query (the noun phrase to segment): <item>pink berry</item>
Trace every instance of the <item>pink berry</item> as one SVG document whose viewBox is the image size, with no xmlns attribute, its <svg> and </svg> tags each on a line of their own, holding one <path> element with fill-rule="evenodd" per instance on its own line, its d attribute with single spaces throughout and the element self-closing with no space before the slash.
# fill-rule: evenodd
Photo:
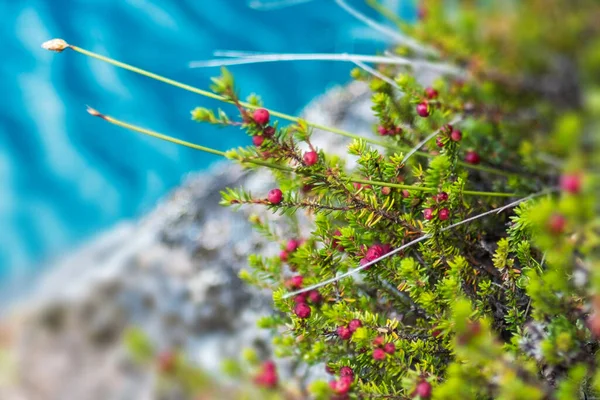
<svg viewBox="0 0 600 400">
<path fill-rule="evenodd" d="M 367 251 L 366 256 L 365 254 L 365 259 L 370 262 L 380 257 L 385 254 L 383 246 L 379 244 L 373 244 Z"/>
<path fill-rule="evenodd" d="M 430 87 L 429 87 L 425 89 L 425 96 L 429 99 L 434 99 L 438 97 L 438 91 Z"/>
<path fill-rule="evenodd" d="M 348 329 L 352 332 L 355 332 L 358 328 L 362 326 L 362 322 L 358 319 L 354 319 L 350 321 L 348 325 Z"/>
<path fill-rule="evenodd" d="M 277 386 L 278 382 L 278 377 L 275 364 L 271 361 L 266 361 L 262 366 L 261 372 L 254 380 L 257 385 L 262 386 L 266 388 L 273 388 Z"/>
<path fill-rule="evenodd" d="M 433 210 L 430 208 L 425 208 L 427 209 L 423 210 L 424 218 L 427 220 L 432 220 L 433 218 Z"/>
<path fill-rule="evenodd" d="M 279 255 L 280 259 L 280 260 L 284 262 L 288 260 L 288 253 L 284 250 L 282 250 Z"/>
<path fill-rule="evenodd" d="M 384 341 L 384 337 L 382 336 L 378 336 L 374 339 L 373 344 L 375 346 L 380 346 L 382 345 Z"/>
<path fill-rule="evenodd" d="M 318 290 L 315 289 L 308 292 L 308 300 L 313 304 L 317 304 L 321 302 L 322 301 L 322 297 Z"/>
<path fill-rule="evenodd" d="M 374 348 L 372 355 L 373 359 L 380 361 L 386 358 L 386 354 L 384 350 L 380 348 L 376 348 L 375 350 Z"/>
<path fill-rule="evenodd" d="M 430 398 L 432 393 L 432 389 L 431 384 L 425 381 L 423 381 L 418 384 L 414 393 L 422 399 L 428 399 Z"/>
<path fill-rule="evenodd" d="M 572 194 L 576 194 L 580 192 L 581 188 L 581 177 L 576 174 L 565 174 L 560 177 L 560 188 L 564 191 Z"/>
<path fill-rule="evenodd" d="M 446 208 L 442 208 L 438 213 L 438 218 L 443 221 L 447 220 L 450 216 L 450 211 Z"/>
<path fill-rule="evenodd" d="M 474 151 L 470 150 L 471 151 L 467 151 L 465 157 L 465 162 L 475 165 L 480 163 L 480 158 L 479 154 Z"/>
<path fill-rule="evenodd" d="M 385 186 L 381 188 L 381 191 L 382 195 L 387 196 L 391 193 L 391 188 L 386 186 Z"/>
<path fill-rule="evenodd" d="M 311 313 L 311 309 L 309 305 L 305 303 L 297 303 L 295 307 L 294 308 L 294 312 L 299 318 L 304 319 L 310 317 Z"/>
<path fill-rule="evenodd" d="M 556 234 L 557 235 L 563 233 L 565 229 L 567 221 L 565 217 L 563 215 L 559 214 L 554 214 L 549 218 L 548 223 L 548 228 L 552 234 Z"/>
<path fill-rule="evenodd" d="M 353 185 L 354 187 L 357 191 L 361 189 L 362 188 L 362 184 L 357 182 L 353 182 Z"/>
<path fill-rule="evenodd" d="M 444 146 L 443 139 L 439 136 L 437 137 L 436 138 L 436 144 L 439 148 L 443 148 Z"/>
<path fill-rule="evenodd" d="M 352 336 L 352 332 L 348 327 L 344 326 L 339 326 L 336 331 L 339 337 L 343 340 L 349 340 Z"/>
<path fill-rule="evenodd" d="M 440 192 L 437 196 L 437 201 L 439 202 L 443 202 L 447 201 L 449 197 L 447 193 L 445 192 Z"/>
<path fill-rule="evenodd" d="M 334 237 L 332 241 L 332 246 L 338 250 L 339 251 L 344 251 L 344 247 L 336 237 L 338 237 L 342 236 L 342 234 L 340 230 L 336 230 L 333 235 L 334 235 Z"/>
<path fill-rule="evenodd" d="M 306 293 L 301 293 L 294 297 L 294 302 L 297 303 L 306 303 L 306 297 L 307 297 Z"/>
<path fill-rule="evenodd" d="M 394 354 L 396 350 L 394 343 L 389 342 L 391 343 L 386 343 L 383 348 L 384 351 L 389 354 Z"/>
<path fill-rule="evenodd" d="M 309 151 L 304 154 L 303 159 L 306 166 L 311 166 L 317 163 L 318 159 L 318 153 L 314 151 Z"/>
<path fill-rule="evenodd" d="M 256 135 L 252 137 L 252 140 L 253 144 L 257 147 L 261 147 L 264 142 L 265 138 L 264 136 Z"/>
<path fill-rule="evenodd" d="M 379 126 L 378 126 L 377 130 L 380 135 L 384 136 L 388 134 L 388 129 L 381 125 Z"/>
<path fill-rule="evenodd" d="M 354 372 L 352 368 L 347 366 L 345 366 L 340 368 L 340 376 L 343 377 L 354 377 Z"/>
<path fill-rule="evenodd" d="M 303 282 L 303 276 L 301 275 L 295 275 L 287 281 L 287 286 L 293 289 L 298 289 L 302 288 Z"/>
<path fill-rule="evenodd" d="M 337 394 L 345 394 L 350 390 L 352 382 L 352 379 L 349 379 L 349 377 L 341 377 L 338 381 L 337 379 L 334 390 Z"/>
<path fill-rule="evenodd" d="M 282 202 L 283 198 L 283 194 L 281 190 L 277 188 L 278 189 L 273 189 L 269 191 L 268 196 L 268 201 L 273 204 L 278 204 Z"/>
<path fill-rule="evenodd" d="M 300 244 L 299 241 L 298 241 L 294 239 L 291 239 L 287 242 L 286 247 L 286 251 L 289 252 L 293 252 L 298 248 Z"/>
<path fill-rule="evenodd" d="M 418 115 L 424 118 L 429 116 L 430 115 L 428 103 L 425 100 L 417 105 L 416 110 Z"/>
<path fill-rule="evenodd" d="M 457 142 L 461 141 L 462 137 L 462 132 L 459 130 L 452 130 L 451 134 L 450 135 L 451 140 Z"/>
<path fill-rule="evenodd" d="M 253 118 L 255 122 L 261 125 L 265 125 L 269 122 L 270 116 L 270 115 L 269 111 L 263 108 L 259 108 L 261 109 L 256 109 L 253 114 Z"/>
<path fill-rule="evenodd" d="M 403 198 L 407 198 L 410 197 L 410 193 L 407 189 L 403 189 L 402 192 L 402 196 Z"/>
</svg>

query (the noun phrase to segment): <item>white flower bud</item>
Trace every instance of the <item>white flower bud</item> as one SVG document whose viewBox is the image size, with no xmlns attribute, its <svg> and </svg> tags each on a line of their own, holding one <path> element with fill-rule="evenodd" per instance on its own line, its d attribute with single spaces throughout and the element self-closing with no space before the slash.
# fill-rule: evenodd
<svg viewBox="0 0 600 400">
<path fill-rule="evenodd" d="M 61 52 L 67 48 L 68 47 L 69 47 L 68 43 L 62 39 L 53 39 L 43 43 L 41 47 L 45 49 L 50 51 Z"/>
</svg>

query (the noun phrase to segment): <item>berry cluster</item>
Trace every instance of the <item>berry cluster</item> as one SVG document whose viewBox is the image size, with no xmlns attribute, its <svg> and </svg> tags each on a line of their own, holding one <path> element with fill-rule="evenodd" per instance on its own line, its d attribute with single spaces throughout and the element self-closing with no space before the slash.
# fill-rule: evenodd
<svg viewBox="0 0 600 400">
<path fill-rule="evenodd" d="M 345 326 L 339 326 L 336 331 L 338 336 L 343 340 L 349 340 L 357 329 L 362 326 L 362 322 L 358 319 L 353 319 Z"/>
<path fill-rule="evenodd" d="M 444 221 L 450 218 L 450 210 L 446 207 L 439 207 L 444 203 L 448 201 L 448 194 L 445 192 L 441 192 L 434 196 L 433 195 L 434 206 L 423 209 L 424 218 L 429 221 L 434 219 L 435 215 L 435 209 L 438 208 L 437 212 L 437 216 L 440 221 Z"/>
<path fill-rule="evenodd" d="M 385 340 L 383 336 L 377 336 L 373 342 L 374 347 L 372 354 L 373 359 L 379 361 L 384 360 L 388 354 L 391 355 L 395 353 L 396 347 L 394 343 L 390 342 L 384 343 Z"/>
<path fill-rule="evenodd" d="M 339 373 L 340 377 L 336 380 L 330 381 L 329 386 L 336 396 L 333 397 L 334 400 L 339 400 L 348 399 L 347 395 L 351 388 L 352 384 L 354 380 L 354 373 L 353 369 L 347 366 L 345 366 L 340 368 L 340 372 Z M 327 372 L 333 372 L 329 368 Z"/>
</svg>

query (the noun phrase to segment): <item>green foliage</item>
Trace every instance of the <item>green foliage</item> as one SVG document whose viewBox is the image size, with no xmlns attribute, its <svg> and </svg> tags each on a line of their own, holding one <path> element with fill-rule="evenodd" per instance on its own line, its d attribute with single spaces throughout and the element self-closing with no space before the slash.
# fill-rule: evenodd
<svg viewBox="0 0 600 400">
<path fill-rule="evenodd" d="M 255 378 L 261 397 L 314 398 L 423 398 L 444 399 L 558 399 L 594 398 L 600 390 L 598 359 L 600 328 L 600 265 L 598 258 L 600 222 L 596 214 L 598 176 L 590 170 L 598 157 L 589 150 L 600 127 L 600 39 L 600 4 L 597 0 L 459 1 L 426 0 L 420 3 L 422 17 L 415 25 L 399 24 L 412 41 L 390 50 L 412 62 L 377 65 L 375 76 L 356 68 L 350 76 L 370 85 L 378 139 L 367 138 L 277 113 L 293 123 L 287 126 L 255 117 L 254 111 L 262 102 L 253 94 L 245 104 L 239 100 L 232 74 L 224 68 L 211 87 L 217 97 L 236 108 L 240 118 L 203 108 L 192 110 L 194 121 L 241 128 L 252 138 L 255 145 L 228 151 L 225 156 L 248 168 L 270 168 L 282 197 L 236 189 L 223 190 L 221 205 L 237 208 L 250 204 L 263 206 L 284 217 L 291 229 L 276 229 L 269 220 L 252 215 L 249 222 L 268 240 L 281 245 L 281 253 L 252 255 L 239 275 L 245 282 L 273 292 L 274 313 L 259 320 L 259 326 L 273 332 L 274 354 L 308 366 L 327 365 L 332 382 L 300 380 L 300 392 L 288 388 L 295 385 Z M 346 150 L 356 166 L 349 169 L 345 159 L 312 145 L 313 127 L 353 137 Z M 245 353 L 245 361 L 228 361 L 224 369 L 241 380 L 261 363 L 255 353 Z M 198 371 L 177 360 L 174 376 L 191 392 L 205 379 Z M 135 357 L 143 362 L 153 356 L 151 346 L 135 331 L 125 338 Z M 437 77 L 427 89 L 421 85 L 421 68 L 437 70 Z M 501 208 L 514 193 L 524 196 L 521 203 Z M 391 18 L 381 3 L 369 0 L 369 5 Z M 311 227 L 300 230 L 300 219 Z"/>
</svg>

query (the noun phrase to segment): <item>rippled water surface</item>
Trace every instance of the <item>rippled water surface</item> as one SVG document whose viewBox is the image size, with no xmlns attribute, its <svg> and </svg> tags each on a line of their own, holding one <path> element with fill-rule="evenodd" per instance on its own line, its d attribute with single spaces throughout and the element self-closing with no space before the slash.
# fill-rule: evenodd
<svg viewBox="0 0 600 400">
<path fill-rule="evenodd" d="M 52 37 L 61 37 L 71 43 L 203 88 L 219 70 L 189 70 L 188 61 L 210 58 L 212 51 L 219 49 L 289 52 L 373 51 L 386 45 L 373 33 L 328 0 L 319 0 L 281 10 L 265 12 L 248 8 L 245 0 L 60 0 L 34 1 L 0 0 L 2 61 L 0 65 L 1 102 L 0 119 L 0 272 L 4 277 L 17 275 L 59 255 L 122 219 L 136 217 L 151 209 L 158 199 L 182 180 L 186 173 L 205 168 L 217 158 L 120 129 L 90 117 L 85 111 L 85 105 L 90 105 L 106 113 L 146 127 L 220 149 L 226 149 L 246 142 L 246 138 L 236 129 L 221 130 L 191 122 L 189 111 L 197 105 L 219 106 L 214 102 L 71 52 L 56 54 L 43 51 L 39 44 Z M 294 114 L 312 98 L 333 84 L 347 81 L 350 65 L 327 63 L 303 62 L 232 67 L 242 93 L 258 92 L 270 107 Z M 375 14 L 363 5 L 361 10 Z"/>
</svg>

